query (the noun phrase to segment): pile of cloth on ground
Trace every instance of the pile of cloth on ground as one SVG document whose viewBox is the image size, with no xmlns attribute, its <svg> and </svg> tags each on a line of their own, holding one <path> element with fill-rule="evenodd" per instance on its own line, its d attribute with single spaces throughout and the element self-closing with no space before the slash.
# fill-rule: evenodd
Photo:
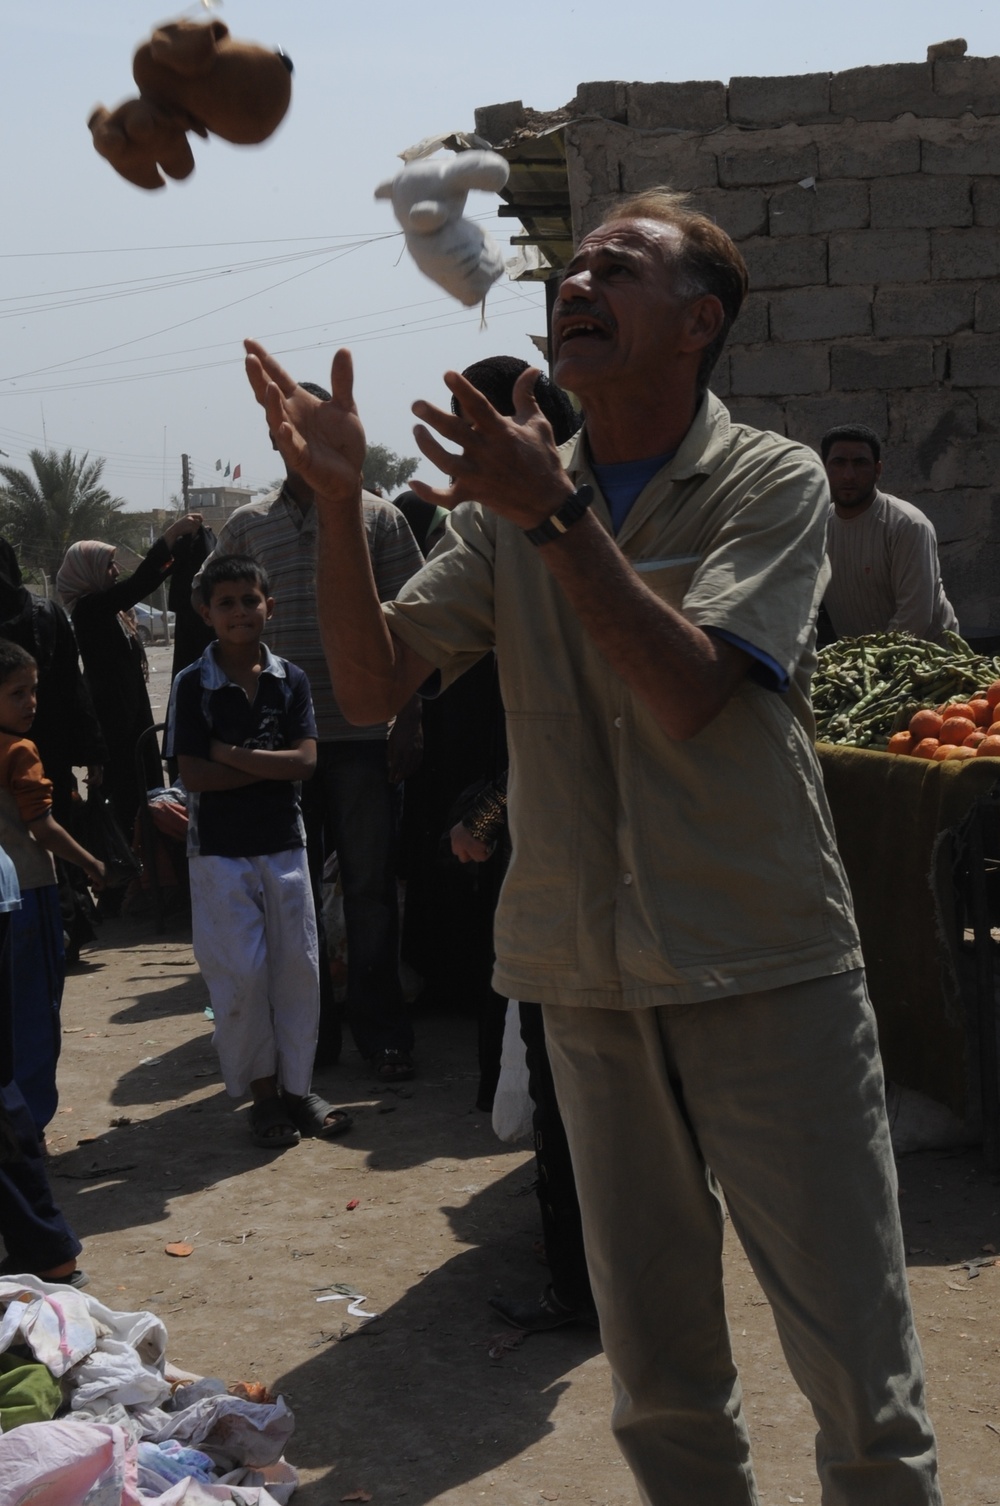
<svg viewBox="0 0 1000 1506">
<path fill-rule="evenodd" d="M 299 1480 L 282 1455 L 294 1427 L 294 1416 L 280 1396 L 270 1399 L 264 1387 L 250 1383 L 227 1388 L 223 1380 L 197 1377 L 166 1363 L 167 1329 L 152 1312 L 115 1312 L 84 1292 L 28 1276 L 0 1277 L 0 1506 L 160 1506 L 286 1506 Z"/>
</svg>

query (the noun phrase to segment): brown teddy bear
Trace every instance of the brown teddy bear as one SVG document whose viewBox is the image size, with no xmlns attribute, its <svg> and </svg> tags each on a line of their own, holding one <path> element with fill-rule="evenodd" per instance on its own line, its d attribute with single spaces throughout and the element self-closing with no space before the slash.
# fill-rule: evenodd
<svg viewBox="0 0 1000 1506">
<path fill-rule="evenodd" d="M 140 98 L 126 100 L 111 112 L 99 105 L 88 119 L 96 150 L 127 180 L 147 190 L 166 186 L 159 168 L 171 178 L 183 179 L 194 170 L 194 158 L 185 132 L 193 131 L 204 138 L 211 132 L 234 144 L 258 144 L 270 136 L 284 117 L 290 101 L 292 63 L 284 53 L 233 40 L 225 24 L 216 20 L 203 24 L 183 20 L 160 27 L 134 54 L 133 73 Z"/>
</svg>

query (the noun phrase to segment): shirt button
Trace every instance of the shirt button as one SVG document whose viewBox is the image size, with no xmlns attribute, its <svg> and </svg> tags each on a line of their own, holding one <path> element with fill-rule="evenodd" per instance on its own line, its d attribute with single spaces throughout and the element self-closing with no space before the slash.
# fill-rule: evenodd
<svg viewBox="0 0 1000 1506">
<path fill-rule="evenodd" d="M 622 718 L 619 716 L 614 718 L 614 726 L 616 729 L 620 729 L 622 725 Z"/>
<path fill-rule="evenodd" d="M 623 883 L 627 886 L 632 884 L 633 879 L 631 873 L 627 872 L 623 874 Z"/>
</svg>

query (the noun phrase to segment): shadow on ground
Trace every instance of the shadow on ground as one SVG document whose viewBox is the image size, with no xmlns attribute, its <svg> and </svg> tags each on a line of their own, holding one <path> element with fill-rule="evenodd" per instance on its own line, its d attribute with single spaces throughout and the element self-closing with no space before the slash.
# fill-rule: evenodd
<svg viewBox="0 0 1000 1506">
<path fill-rule="evenodd" d="M 407 1506 L 429 1501 L 519 1456 L 552 1433 L 554 1411 L 568 1384 L 567 1375 L 601 1352 L 599 1336 L 592 1328 L 571 1327 L 522 1339 L 485 1305 L 499 1281 L 508 1288 L 535 1280 L 540 1291 L 546 1274 L 526 1261 L 524 1238 L 511 1232 L 512 1202 L 525 1188 L 523 1167 L 473 1196 L 461 1207 L 444 1209 L 457 1239 L 474 1245 L 427 1274 L 377 1319 L 359 1328 L 338 1303 L 324 1306 L 316 1357 L 279 1377 L 278 1386 L 296 1411 L 295 1460 L 299 1468 L 328 1471 L 323 1479 L 304 1484 L 295 1497 L 300 1506 L 322 1506 L 357 1488 L 372 1492 L 378 1501 L 404 1497 Z M 522 1208 L 514 1218 L 534 1217 L 534 1207 Z"/>
</svg>

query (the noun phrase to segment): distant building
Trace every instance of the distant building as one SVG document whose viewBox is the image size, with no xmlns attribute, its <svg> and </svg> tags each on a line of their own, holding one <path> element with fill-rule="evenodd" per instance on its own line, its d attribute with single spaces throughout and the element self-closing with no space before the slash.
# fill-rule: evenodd
<svg viewBox="0 0 1000 1506">
<path fill-rule="evenodd" d="M 217 532 L 235 510 L 253 500 L 255 493 L 251 488 L 221 485 L 213 487 L 189 488 L 188 505 L 190 511 L 201 513 L 207 525 Z"/>
</svg>

